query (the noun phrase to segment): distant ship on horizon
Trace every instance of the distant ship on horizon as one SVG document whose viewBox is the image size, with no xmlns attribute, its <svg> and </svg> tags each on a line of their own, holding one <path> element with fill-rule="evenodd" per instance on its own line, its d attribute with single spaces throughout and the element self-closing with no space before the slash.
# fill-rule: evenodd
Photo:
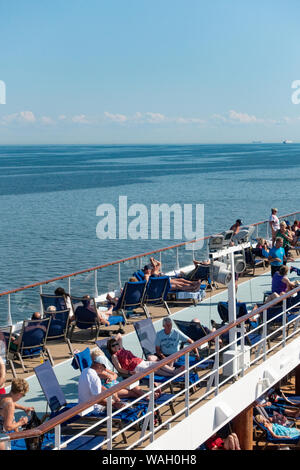
<svg viewBox="0 0 300 470">
<path fill-rule="evenodd" d="M 285 140 L 281 143 L 286 144 L 292 143 L 292 141 L 290 140 Z"/>
</svg>

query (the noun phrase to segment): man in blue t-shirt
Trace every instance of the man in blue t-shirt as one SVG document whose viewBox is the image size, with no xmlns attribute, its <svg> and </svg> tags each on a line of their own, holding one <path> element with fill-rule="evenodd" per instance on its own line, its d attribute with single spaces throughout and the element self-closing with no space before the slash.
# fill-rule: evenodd
<svg viewBox="0 0 300 470">
<path fill-rule="evenodd" d="M 285 251 L 283 247 L 283 239 L 279 237 L 277 237 L 275 241 L 275 245 L 273 246 L 269 252 L 269 256 L 268 258 L 271 263 L 271 276 L 273 277 L 274 273 L 279 270 L 282 265 L 286 263 L 286 260 Z"/>
<path fill-rule="evenodd" d="M 163 318 L 163 330 L 159 331 L 156 335 L 156 339 L 155 343 L 156 349 L 156 354 L 159 359 L 163 359 L 163 358 L 172 354 L 176 352 L 180 349 L 180 343 L 183 342 L 193 343 L 193 340 L 184 334 L 172 328 L 172 320 L 168 317 Z M 195 353 L 197 358 L 199 358 L 199 353 L 196 348 Z"/>
</svg>

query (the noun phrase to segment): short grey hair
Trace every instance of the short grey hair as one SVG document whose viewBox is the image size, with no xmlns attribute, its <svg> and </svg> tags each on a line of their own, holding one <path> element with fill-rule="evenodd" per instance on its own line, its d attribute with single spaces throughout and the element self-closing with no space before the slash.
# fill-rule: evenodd
<svg viewBox="0 0 300 470">
<path fill-rule="evenodd" d="M 172 320 L 168 317 L 164 317 L 163 321 L 162 325 L 163 323 L 163 327 L 165 324 L 170 324 L 171 323 L 172 325 Z"/>
</svg>

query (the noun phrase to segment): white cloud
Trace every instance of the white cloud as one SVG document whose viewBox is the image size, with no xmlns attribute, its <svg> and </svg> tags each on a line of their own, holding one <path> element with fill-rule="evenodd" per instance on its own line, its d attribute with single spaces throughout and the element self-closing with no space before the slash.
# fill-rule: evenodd
<svg viewBox="0 0 300 470">
<path fill-rule="evenodd" d="M 59 115 L 58 118 L 58 120 L 63 120 L 67 119 L 67 116 L 62 114 L 63 115 Z"/>
<path fill-rule="evenodd" d="M 2 119 L 2 123 L 4 124 L 8 124 L 16 122 L 17 123 L 32 123 L 36 122 L 36 119 L 32 111 L 21 111 L 21 112 L 8 115 L 4 116 Z"/>
<path fill-rule="evenodd" d="M 104 115 L 110 120 L 114 122 L 122 123 L 128 121 L 128 117 L 126 115 L 120 114 L 113 114 L 108 112 L 104 112 Z"/>
<path fill-rule="evenodd" d="M 76 115 L 72 117 L 72 122 L 77 123 L 84 124 L 88 124 L 89 122 L 89 120 L 88 120 L 86 115 L 84 114 L 79 114 L 81 115 Z"/>
<path fill-rule="evenodd" d="M 248 113 L 243 113 L 237 112 L 233 110 L 230 110 L 228 114 L 230 119 L 236 121 L 243 123 L 251 123 L 256 122 L 260 122 L 263 120 L 259 120 L 256 116 L 247 114 Z"/>
<path fill-rule="evenodd" d="M 163 122 L 167 120 L 166 116 L 160 113 L 146 112 L 145 114 L 147 122 L 152 123 L 158 123 Z"/>
</svg>

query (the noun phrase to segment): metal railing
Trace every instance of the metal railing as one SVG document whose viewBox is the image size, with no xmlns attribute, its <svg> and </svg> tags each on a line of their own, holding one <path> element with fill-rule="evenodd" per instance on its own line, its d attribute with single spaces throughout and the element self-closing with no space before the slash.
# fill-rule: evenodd
<svg viewBox="0 0 300 470">
<path fill-rule="evenodd" d="M 115 261 L 53 278 L 0 293 L 0 326 L 13 324 L 24 319 L 31 312 L 38 310 L 42 311 L 42 307 L 40 297 L 40 293 L 50 293 L 43 290 L 51 286 L 51 294 L 59 286 L 64 287 L 67 293 L 72 293 L 79 297 L 86 294 L 93 294 L 94 297 L 98 297 L 99 292 L 106 293 L 121 287 L 136 270 L 149 263 L 149 256 L 156 255 L 162 263 L 164 272 L 177 270 L 181 267 L 192 264 L 194 259 L 203 260 L 208 258 L 209 251 L 208 244 L 211 235 L 206 237 L 181 243 L 167 247 Z M 260 237 L 269 238 L 269 223 L 267 220 L 251 224 L 257 228 L 252 236 L 256 238 Z M 295 212 L 280 216 L 280 219 L 285 219 L 289 217 L 300 218 L 300 212 Z M 194 249 L 195 243 L 200 241 L 204 242 L 202 248 L 198 249 Z M 191 246 L 192 250 L 186 250 L 187 245 Z"/>
<path fill-rule="evenodd" d="M 112 449 L 114 444 L 121 434 L 132 431 L 131 442 L 125 449 L 131 449 L 144 444 L 147 440 L 153 443 L 158 433 L 180 417 L 184 418 L 188 417 L 195 407 L 202 404 L 208 397 L 217 396 L 226 384 L 232 380 L 236 381 L 243 377 L 247 371 L 259 361 L 266 361 L 276 349 L 284 348 L 289 340 L 293 339 L 300 332 L 300 300 L 287 309 L 287 300 L 300 293 L 300 286 L 276 299 L 253 310 L 236 321 L 226 325 L 181 350 L 158 362 L 144 371 L 126 379 L 85 403 L 79 404 L 44 423 L 37 428 L 33 430 L 12 433 L 0 438 L 9 448 L 11 441 L 31 437 L 37 437 L 50 432 L 54 432 L 54 449 L 59 450 L 86 433 L 91 434 L 95 428 L 101 425 L 106 427 L 106 436 L 101 443 L 96 444 L 95 449 L 100 448 Z M 149 376 L 149 386 L 144 396 L 136 399 L 132 402 L 127 404 L 122 410 L 133 407 L 149 396 L 149 401 L 146 413 L 117 431 L 113 431 L 113 423 L 118 416 L 119 410 L 113 411 L 112 395 L 129 386 L 137 381 L 141 381 L 145 376 Z M 61 438 L 61 426 L 75 416 L 81 413 L 88 412 L 92 406 L 103 400 L 107 400 L 107 415 L 69 438 L 62 443 Z M 154 374 L 163 366 L 174 362 L 184 355 L 185 367 L 183 371 L 171 377 L 161 385 L 155 385 Z M 182 387 L 174 393 L 163 403 L 156 403 L 155 392 L 162 387 L 172 384 L 176 386 L 177 377 L 182 377 Z M 200 349 L 206 343 L 215 345 L 213 351 L 193 365 L 189 365 L 190 354 L 196 347 Z M 259 330 L 261 339 L 249 348 L 250 354 L 250 363 L 245 363 L 246 345 L 247 337 Z M 235 330 L 234 341 L 224 347 L 220 341 L 223 335 L 233 329 Z M 168 405 L 173 407 L 174 412 L 163 416 L 162 422 L 155 426 L 155 421 L 159 412 L 166 409 Z M 258 327 L 248 331 L 247 325 L 253 317 L 261 319 Z M 233 345 L 237 345 L 237 354 L 227 361 L 225 355 L 226 351 L 232 350 Z M 277 314 L 268 319 L 268 312 L 272 307 L 282 305 Z M 212 359 L 213 367 L 199 372 L 199 366 Z M 192 372 L 197 373 L 197 380 L 191 383 L 190 376 Z M 224 374 L 224 367 L 232 367 L 232 374 Z M 196 388 L 195 398 L 191 401 L 190 396 L 191 390 Z M 291 309 L 297 309 L 297 313 L 290 318 Z"/>
</svg>

